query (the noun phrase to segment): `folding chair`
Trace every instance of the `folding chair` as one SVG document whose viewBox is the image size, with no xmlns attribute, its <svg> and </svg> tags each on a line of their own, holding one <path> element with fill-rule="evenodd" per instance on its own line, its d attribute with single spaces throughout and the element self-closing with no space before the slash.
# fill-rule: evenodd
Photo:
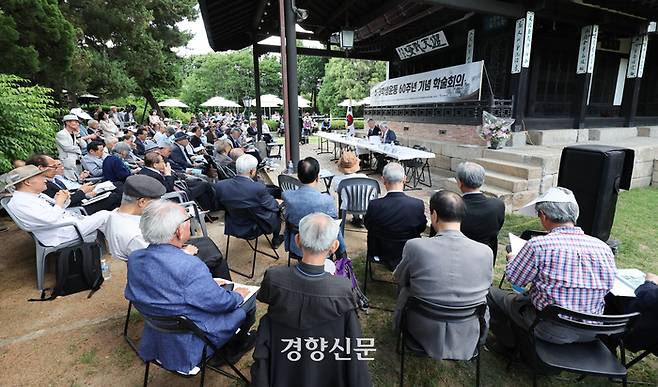
<svg viewBox="0 0 658 387">
<path fill-rule="evenodd" d="M 142 313 L 146 324 L 150 327 L 160 332 L 174 334 L 192 334 L 200 339 L 205 343 L 202 352 L 201 363 L 196 367 L 200 368 L 200 386 L 204 386 L 206 367 L 214 371 L 233 380 L 241 380 L 248 384 L 251 382 L 242 374 L 240 370 L 228 361 L 217 346 L 212 343 L 205 332 L 192 321 L 184 316 L 159 317 L 153 316 L 148 316 Z M 155 359 L 150 361 L 145 361 L 144 386 L 148 386 L 148 375 L 151 362 L 176 375 L 188 378 L 196 376 L 199 372 L 186 374 L 179 372 L 167 369 Z M 207 363 L 213 356 L 217 356 L 227 364 L 234 373 L 232 374 L 219 368 L 217 368 Z M 213 351 L 213 355 L 208 355 L 209 348 Z"/>
<path fill-rule="evenodd" d="M 43 285 L 45 273 L 45 262 L 46 258 L 49 254 L 57 252 L 62 249 L 68 247 L 73 246 L 85 240 L 80 230 L 75 222 L 68 222 L 51 225 L 32 228 L 28 231 L 27 227 L 11 210 L 7 205 L 11 199 L 11 195 L 0 198 L 0 204 L 7 212 L 18 227 L 29 234 L 35 242 L 36 254 L 36 281 L 38 290 L 43 290 Z M 41 231 L 57 229 L 69 226 L 73 226 L 77 234 L 77 239 L 55 246 L 48 246 L 40 242 L 34 234 L 33 231 Z M 68 210 L 83 215 L 87 215 L 86 211 L 81 207 L 68 208 Z M 96 233 L 96 239 L 99 238 L 98 233 Z"/>
<path fill-rule="evenodd" d="M 376 180 L 368 178 L 355 177 L 342 180 L 338 187 L 339 214 L 342 220 L 341 225 L 341 231 L 344 235 L 345 224 L 347 213 L 355 215 L 365 215 L 370 200 L 374 199 L 379 197 L 380 191 L 379 183 Z"/>
<path fill-rule="evenodd" d="M 549 305 L 539 312 L 529 330 L 530 338 L 538 363 L 558 370 L 581 374 L 577 380 L 581 380 L 588 375 L 593 375 L 611 378 L 621 378 L 623 386 L 627 386 L 627 369 L 625 365 L 625 352 L 623 340 L 619 340 L 621 363 L 617 358 L 598 338 L 590 342 L 563 344 L 554 344 L 535 337 L 535 330 L 538 324 L 543 321 L 549 321 L 564 326 L 587 331 L 598 337 L 602 336 L 621 335 L 627 331 L 629 324 L 640 313 L 634 313 L 622 315 L 595 315 L 573 311 L 556 305 Z M 533 367 L 533 386 L 537 387 L 537 367 Z"/>
<path fill-rule="evenodd" d="M 405 352 L 408 351 L 417 356 L 426 357 L 430 357 L 412 337 L 408 338 L 410 335 L 407 329 L 407 317 L 410 312 L 417 313 L 427 318 L 437 321 L 448 323 L 455 323 L 464 322 L 476 318 L 479 322 L 478 340 L 474 349 L 472 358 L 476 358 L 476 386 L 480 386 L 480 348 L 481 346 L 479 338 L 482 337 L 482 332 L 486 330 L 485 314 L 487 309 L 486 301 L 471 305 L 457 306 L 452 306 L 442 305 L 416 297 L 410 297 L 402 310 L 400 326 L 400 331 L 397 343 L 397 348 L 400 354 L 401 363 L 400 380 L 400 387 L 404 385 L 404 374 Z M 406 341 L 410 339 L 410 343 Z"/>
<path fill-rule="evenodd" d="M 292 190 L 296 190 L 303 186 L 303 184 L 297 179 L 289 175 L 281 174 L 278 177 L 278 183 L 280 188 L 284 191 Z"/>
<path fill-rule="evenodd" d="M 372 271 L 372 264 L 385 265 L 391 271 L 390 263 L 398 263 L 401 259 L 404 246 L 409 239 L 394 239 L 372 232 L 368 232 L 367 241 L 367 250 L 364 274 L 363 292 L 367 295 L 367 284 L 369 275 L 372 282 L 378 282 L 395 284 L 395 282 L 388 281 L 375 278 Z"/>
<path fill-rule="evenodd" d="M 287 240 L 288 246 L 291 246 L 295 241 L 294 236 L 299 233 L 298 226 L 293 224 L 288 221 L 286 221 L 285 225 L 287 233 Z M 292 252 L 290 248 L 288 250 L 288 268 L 291 264 L 291 258 L 300 261 L 302 257 L 298 256 Z"/>
<path fill-rule="evenodd" d="M 245 240 L 253 251 L 252 266 L 251 274 L 249 275 L 233 269 L 229 270 L 250 279 L 254 277 L 256 262 L 256 256 L 258 252 L 264 255 L 277 260 L 280 258 L 270 239 L 264 229 L 261 223 L 254 214 L 252 208 L 226 208 L 225 221 L 225 234 L 227 237 L 225 258 L 228 264 L 229 254 L 229 249 L 230 237 L 232 237 Z M 236 235 L 227 234 L 228 225 L 232 220 L 234 218 L 241 218 L 248 219 L 252 222 L 252 227 L 249 233 L 242 235 Z M 265 236 L 268 243 L 274 254 L 274 255 L 271 254 L 258 249 L 258 241 L 260 236 Z M 254 246 L 250 241 L 254 240 Z"/>
</svg>

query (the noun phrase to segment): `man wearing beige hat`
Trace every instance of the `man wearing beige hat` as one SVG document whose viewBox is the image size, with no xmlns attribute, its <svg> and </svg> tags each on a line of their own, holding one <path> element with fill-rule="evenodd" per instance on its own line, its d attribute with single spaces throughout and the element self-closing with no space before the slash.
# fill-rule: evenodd
<svg viewBox="0 0 658 387">
<path fill-rule="evenodd" d="M 70 199 L 70 193 L 66 190 L 61 190 L 52 198 L 42 193 L 47 189 L 45 171 L 33 165 L 28 165 L 11 170 L 6 176 L 6 185 L 16 188 L 8 205 L 9 210 L 25 225 L 27 231 L 33 232 L 39 241 L 46 246 L 57 246 L 63 243 L 75 240 L 79 237 L 73 226 L 63 226 L 59 228 L 52 228 L 45 230 L 40 230 L 41 227 L 74 222 L 86 241 L 92 241 L 96 239 L 97 230 L 103 231 L 109 212 L 104 210 L 89 216 L 82 216 L 69 212 L 65 209 Z"/>
<path fill-rule="evenodd" d="M 63 117 L 64 128 L 57 133 L 55 139 L 56 145 L 59 155 L 59 159 L 62 163 L 64 167 L 64 175 L 71 180 L 77 181 L 79 176 L 79 169 L 78 165 L 82 154 L 81 145 L 81 140 L 79 136 L 79 124 L 78 117 L 74 114 L 68 114 Z"/>
<path fill-rule="evenodd" d="M 579 208 L 573 193 L 565 188 L 557 187 L 550 189 L 542 196 L 526 205 L 520 212 L 537 216 L 549 234 L 532 238 L 515 254 L 509 253 L 505 274 L 510 283 L 522 287 L 532 284 L 531 288 L 523 293 L 508 292 L 492 287 L 487 298 L 491 314 L 491 329 L 502 349 L 510 350 L 520 345 L 522 352 L 528 348 L 527 334 L 538 312 L 549 305 L 556 305 L 578 312 L 599 315 L 603 314 L 605 305 L 604 298 L 613 285 L 616 271 L 614 256 L 609 246 L 599 239 L 586 235 L 580 227 L 575 226 L 579 213 Z M 534 328 L 535 335 L 543 340 L 559 344 L 587 341 L 594 339 L 591 333 L 542 321 Z"/>
</svg>

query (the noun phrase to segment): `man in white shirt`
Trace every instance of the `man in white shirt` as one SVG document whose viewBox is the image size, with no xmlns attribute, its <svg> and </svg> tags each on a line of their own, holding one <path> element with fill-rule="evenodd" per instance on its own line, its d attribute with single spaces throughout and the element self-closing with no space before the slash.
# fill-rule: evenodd
<svg viewBox="0 0 658 387">
<path fill-rule="evenodd" d="M 164 186 L 160 182 L 153 178 L 145 175 L 134 175 L 127 178 L 125 183 L 121 206 L 117 209 L 111 212 L 108 218 L 105 230 L 105 234 L 110 252 L 113 257 L 125 260 L 133 251 L 147 247 L 148 243 L 144 239 L 139 227 L 140 220 L 144 209 L 152 200 L 160 198 L 166 191 Z"/>
<path fill-rule="evenodd" d="M 101 211 L 89 216 L 77 215 L 66 210 L 66 204 L 70 199 L 70 193 L 66 190 L 60 190 L 53 198 L 41 193 L 47 189 L 45 171 L 33 165 L 29 165 L 11 170 L 7 175 L 8 185 L 15 187 L 15 191 L 7 206 L 25 226 L 27 231 L 32 231 L 41 243 L 48 246 L 55 246 L 78 239 L 78 234 L 72 225 L 44 230 L 39 230 L 41 227 L 67 223 L 75 223 L 86 241 L 96 240 L 97 230 L 104 231 L 106 220 L 109 215 L 109 211 Z"/>
</svg>

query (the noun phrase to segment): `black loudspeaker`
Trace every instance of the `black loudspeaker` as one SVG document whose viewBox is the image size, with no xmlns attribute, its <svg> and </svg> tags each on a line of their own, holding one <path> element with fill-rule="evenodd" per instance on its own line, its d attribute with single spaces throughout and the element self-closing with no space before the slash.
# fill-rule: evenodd
<svg viewBox="0 0 658 387">
<path fill-rule="evenodd" d="M 558 180 L 558 186 L 572 190 L 579 205 L 580 213 L 577 223 L 585 233 L 605 241 L 609 239 L 615 213 L 619 189 L 630 189 L 634 159 L 634 153 L 632 149 L 601 145 L 577 145 L 564 148 L 562 152 Z"/>
</svg>

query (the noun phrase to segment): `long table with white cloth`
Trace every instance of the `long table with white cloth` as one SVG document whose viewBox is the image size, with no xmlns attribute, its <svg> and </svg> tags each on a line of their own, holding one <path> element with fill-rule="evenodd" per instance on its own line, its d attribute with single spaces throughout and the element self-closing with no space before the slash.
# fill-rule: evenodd
<svg viewBox="0 0 658 387">
<path fill-rule="evenodd" d="M 343 134 L 327 132 L 317 132 L 316 136 L 327 141 L 333 142 L 337 148 L 338 144 L 350 147 L 369 150 L 371 152 L 383 154 L 387 157 L 401 162 L 404 166 L 408 180 L 405 184 L 405 188 L 418 189 L 419 183 L 431 187 L 431 178 L 428 160 L 436 157 L 434 153 L 408 147 L 392 144 L 375 143 L 365 138 L 360 138 Z"/>
</svg>

